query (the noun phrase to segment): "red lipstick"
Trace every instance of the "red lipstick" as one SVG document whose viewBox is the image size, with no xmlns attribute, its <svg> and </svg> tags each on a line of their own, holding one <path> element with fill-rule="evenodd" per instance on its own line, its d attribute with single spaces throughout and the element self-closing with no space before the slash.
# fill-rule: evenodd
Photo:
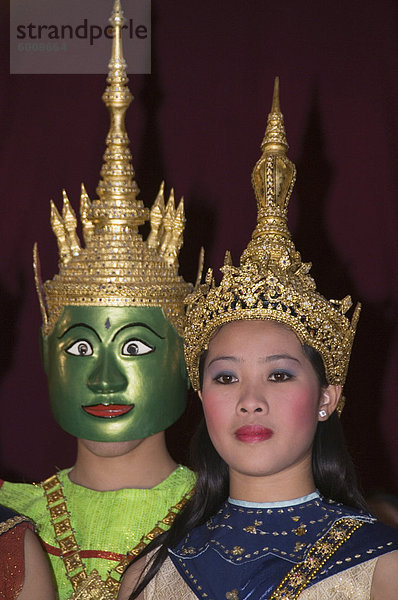
<svg viewBox="0 0 398 600">
<path fill-rule="evenodd" d="M 252 443 L 265 441 L 271 438 L 273 434 L 273 431 L 260 425 L 247 425 L 241 427 L 235 432 L 235 436 L 239 441 L 247 443 Z"/>
<path fill-rule="evenodd" d="M 98 405 L 87 406 L 83 406 L 84 411 L 96 417 L 105 418 L 111 418 L 118 417 L 130 411 L 134 406 L 134 404 L 128 405 L 106 404 L 96 404 Z"/>
</svg>

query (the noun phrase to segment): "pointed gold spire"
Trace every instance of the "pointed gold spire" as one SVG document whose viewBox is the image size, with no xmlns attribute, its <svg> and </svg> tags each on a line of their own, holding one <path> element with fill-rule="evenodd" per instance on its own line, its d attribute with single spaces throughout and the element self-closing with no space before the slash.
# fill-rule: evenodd
<svg viewBox="0 0 398 600">
<path fill-rule="evenodd" d="M 184 203 L 184 199 L 182 198 L 177 208 L 175 208 L 174 195 L 172 195 L 169 200 L 168 209 L 165 216 L 165 234 L 160 251 L 165 261 L 171 266 L 177 265 L 178 255 L 183 242 L 183 232 L 185 224 Z M 169 222 L 166 225 L 166 214 Z"/>
<path fill-rule="evenodd" d="M 53 231 L 57 239 L 60 260 L 61 264 L 65 264 L 70 260 L 71 256 L 70 249 L 67 240 L 66 233 L 63 222 L 58 210 L 55 205 L 51 199 L 50 203 L 51 213 L 51 223 Z"/>
<path fill-rule="evenodd" d="M 273 96 L 271 111 L 268 116 L 267 127 L 261 148 L 263 152 L 277 152 L 286 153 L 288 146 L 284 124 L 283 116 L 280 109 L 279 90 L 279 77 L 275 77 Z"/>
<path fill-rule="evenodd" d="M 77 256 L 81 250 L 80 243 L 76 232 L 77 222 L 75 213 L 69 202 L 66 192 L 63 189 L 63 203 L 62 218 L 60 215 L 54 203 L 51 200 L 51 220 L 52 228 L 57 238 L 61 263 L 62 264 L 67 264 L 73 256 Z"/>
<path fill-rule="evenodd" d="M 171 189 L 168 202 L 166 206 L 165 211 L 163 222 L 164 233 L 160 248 L 160 253 L 163 257 L 167 254 L 167 250 L 170 244 L 172 238 L 173 232 L 173 227 L 175 219 L 175 204 L 174 191 L 175 190 Z"/>
<path fill-rule="evenodd" d="M 120 0 L 115 0 L 110 21 L 114 31 L 107 86 L 103 96 L 104 103 L 109 108 L 110 123 L 100 181 L 97 188 L 98 198 L 91 201 L 83 185 L 81 190 L 80 211 L 85 247 L 81 248 L 76 232 L 76 216 L 65 193 L 61 217 L 55 205 L 51 203 L 51 221 L 53 230 L 57 238 L 60 258 L 60 272 L 51 280 L 41 283 L 37 250 L 34 259 L 36 284 L 43 316 L 43 330 L 45 335 L 50 334 L 65 305 L 100 306 L 131 306 L 160 307 L 181 335 L 185 317 L 184 300 L 191 287 L 178 273 L 178 253 L 181 246 L 185 220 L 182 202 L 176 212 L 172 190 L 167 206 L 164 206 L 164 182 L 161 187 L 151 212 L 151 232 L 145 242 L 137 228 L 149 218 L 149 211 L 137 197 L 139 190 L 135 181 L 128 136 L 125 127 L 125 113 L 133 98 L 128 87 L 127 71 L 122 48 L 122 29 L 124 21 Z"/>
<path fill-rule="evenodd" d="M 94 228 L 94 226 L 89 216 L 91 209 L 91 203 L 88 195 L 85 188 L 84 184 L 82 182 L 81 186 L 80 209 L 81 221 L 83 228 L 83 238 L 86 244 L 87 245 L 92 235 Z"/>
<path fill-rule="evenodd" d="M 158 248 L 161 239 L 163 235 L 163 221 L 165 212 L 164 197 L 164 180 L 161 184 L 158 194 L 154 203 L 151 210 L 150 217 L 151 230 L 147 240 L 148 247 L 155 249 Z"/>
<path fill-rule="evenodd" d="M 76 233 L 77 221 L 75 213 L 70 203 L 67 195 L 65 190 L 63 190 L 63 219 L 65 230 L 67 237 L 71 253 L 72 256 L 76 256 L 79 254 L 81 249 L 79 240 Z"/>
<path fill-rule="evenodd" d="M 295 249 L 288 229 L 287 218 L 288 205 L 295 181 L 296 171 L 294 164 L 290 161 L 286 155 L 288 147 L 283 117 L 280 109 L 279 88 L 279 77 L 275 79 L 271 111 L 268 116 L 267 125 L 263 141 L 261 147 L 262 155 L 254 168 L 252 175 L 252 182 L 257 201 L 258 212 L 257 225 L 253 233 L 251 241 L 241 260 L 252 259 L 256 256 L 261 256 L 262 260 L 272 260 L 277 263 L 281 261 L 296 262 Z M 265 240 L 267 247 L 263 248 Z"/>
<path fill-rule="evenodd" d="M 204 263 L 204 261 L 205 253 L 203 245 L 200 250 L 200 251 L 198 259 L 198 265 L 197 274 L 195 282 L 195 289 L 198 288 L 201 282 L 203 273 Z"/>
<path fill-rule="evenodd" d="M 115 0 L 110 20 L 113 30 L 112 52 L 107 80 L 108 85 L 103 95 L 103 100 L 110 112 L 110 127 L 107 137 L 103 165 L 101 171 L 101 179 L 97 188 L 99 199 L 93 204 L 92 219 L 96 226 L 118 227 L 122 223 L 128 226 L 134 230 L 148 219 L 148 210 L 144 208 L 142 201 L 137 200 L 139 189 L 135 181 L 135 176 L 130 149 L 130 142 L 125 127 L 125 114 L 133 99 L 132 95 L 128 87 L 128 80 L 122 45 L 122 28 L 124 24 L 124 18 L 120 0 Z"/>
</svg>

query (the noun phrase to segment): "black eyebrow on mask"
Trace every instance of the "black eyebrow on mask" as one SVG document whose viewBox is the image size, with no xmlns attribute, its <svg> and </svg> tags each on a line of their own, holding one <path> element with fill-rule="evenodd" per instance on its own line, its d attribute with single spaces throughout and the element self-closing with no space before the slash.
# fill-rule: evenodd
<svg viewBox="0 0 398 600">
<path fill-rule="evenodd" d="M 63 332 L 58 338 L 58 339 L 62 339 L 68 332 L 74 328 L 78 327 L 82 327 L 90 329 L 97 337 L 101 343 L 102 341 L 99 335 L 95 329 L 89 325 L 84 323 L 78 323 L 72 325 Z"/>
<path fill-rule="evenodd" d="M 134 322 L 125 325 L 115 333 L 112 339 L 113 342 L 119 333 L 127 328 L 136 327 L 143 327 L 147 329 L 153 333 L 159 338 L 161 339 L 165 339 L 165 337 L 159 334 L 147 324 L 142 322 Z"/>
</svg>

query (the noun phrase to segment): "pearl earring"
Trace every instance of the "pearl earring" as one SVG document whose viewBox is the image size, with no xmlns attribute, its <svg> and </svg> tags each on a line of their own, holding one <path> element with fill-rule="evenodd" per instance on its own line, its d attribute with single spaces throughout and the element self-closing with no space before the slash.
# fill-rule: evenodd
<svg viewBox="0 0 398 600">
<path fill-rule="evenodd" d="M 325 418 L 327 416 L 327 412 L 323 409 L 322 408 L 319 412 L 319 416 L 322 418 Z"/>
</svg>

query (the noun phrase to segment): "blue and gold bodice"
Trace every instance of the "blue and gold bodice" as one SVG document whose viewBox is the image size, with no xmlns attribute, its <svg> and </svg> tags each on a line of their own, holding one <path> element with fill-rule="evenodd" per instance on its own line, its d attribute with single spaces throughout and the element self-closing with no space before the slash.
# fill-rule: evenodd
<svg viewBox="0 0 398 600">
<path fill-rule="evenodd" d="M 290 502 L 259 504 L 230 500 L 221 507 L 218 513 L 205 524 L 195 529 L 170 552 L 170 558 L 179 573 L 197 597 L 218 600 L 263 600 L 293 598 L 307 588 L 325 579 L 398 548 L 398 532 L 375 521 L 370 515 L 322 498 L 317 492 Z"/>
</svg>

